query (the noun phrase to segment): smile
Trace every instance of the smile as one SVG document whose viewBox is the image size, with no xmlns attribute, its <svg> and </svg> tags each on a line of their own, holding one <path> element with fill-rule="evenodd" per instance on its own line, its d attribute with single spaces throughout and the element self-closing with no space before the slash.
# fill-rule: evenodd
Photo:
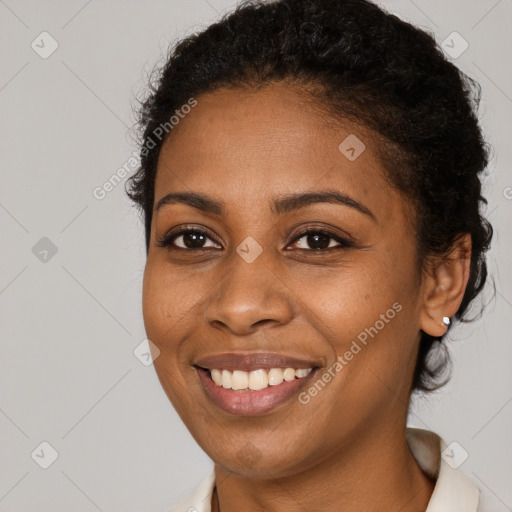
<svg viewBox="0 0 512 512">
<path fill-rule="evenodd" d="M 297 396 L 321 367 L 325 366 L 325 361 L 315 358 L 299 358 L 284 354 L 265 352 L 232 352 L 206 356 L 194 360 L 193 364 L 207 400 L 221 410 L 230 414 L 251 416 L 271 413 L 279 406 L 289 405 L 295 396 L 297 405 L 301 406 Z"/>
</svg>

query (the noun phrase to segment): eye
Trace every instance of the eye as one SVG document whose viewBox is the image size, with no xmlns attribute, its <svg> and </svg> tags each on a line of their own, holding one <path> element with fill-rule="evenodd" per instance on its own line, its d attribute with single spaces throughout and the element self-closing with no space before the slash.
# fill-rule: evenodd
<svg viewBox="0 0 512 512">
<path fill-rule="evenodd" d="M 342 238 L 327 230 L 316 228 L 309 228 L 300 234 L 292 241 L 296 244 L 298 240 L 305 239 L 305 243 L 313 247 L 311 250 L 306 247 L 299 247 L 300 250 L 304 250 L 312 252 L 325 252 L 325 249 L 353 247 L 354 244 Z M 332 246 L 332 241 L 338 242 L 338 246 Z"/>
<path fill-rule="evenodd" d="M 164 237 L 157 241 L 157 247 L 167 247 L 170 249 L 182 249 L 186 250 L 189 249 L 194 250 L 212 247 L 203 245 L 207 239 L 212 240 L 203 230 L 186 228 L 176 232 L 165 235 Z M 178 245 L 173 242 L 178 239 L 182 239 L 181 245 Z"/>
<path fill-rule="evenodd" d="M 209 240 L 216 243 L 205 231 L 197 229 L 187 228 L 167 234 L 157 241 L 157 247 L 166 247 L 170 250 L 178 249 L 187 250 L 209 249 L 215 246 L 208 246 L 204 244 Z M 309 228 L 296 236 L 292 244 L 304 238 L 305 243 L 313 247 L 308 249 L 307 247 L 299 247 L 299 249 L 311 252 L 325 252 L 326 249 L 354 247 L 353 243 L 336 235 L 329 231 L 317 228 Z M 181 243 L 176 245 L 175 241 L 181 239 Z M 338 245 L 332 246 L 333 241 L 338 243 Z"/>
</svg>

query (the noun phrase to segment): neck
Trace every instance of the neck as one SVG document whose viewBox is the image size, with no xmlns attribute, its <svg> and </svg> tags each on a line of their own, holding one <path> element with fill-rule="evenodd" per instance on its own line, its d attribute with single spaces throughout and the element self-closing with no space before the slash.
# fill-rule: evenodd
<svg viewBox="0 0 512 512">
<path fill-rule="evenodd" d="M 215 469 L 216 486 L 212 498 L 212 512 L 233 512 L 241 510 L 264 510 L 270 512 L 291 512 L 309 510 L 338 510 L 344 512 L 354 512 L 363 509 L 367 512 L 381 512 L 385 510 L 399 510 L 403 512 L 426 511 L 435 484 L 422 471 L 416 462 L 405 439 L 405 425 L 399 430 L 395 429 L 380 429 L 378 434 L 374 432 L 368 435 L 360 434 L 339 453 L 334 453 L 316 466 L 291 476 L 262 479 L 253 479 L 230 472 L 216 464 Z"/>
</svg>

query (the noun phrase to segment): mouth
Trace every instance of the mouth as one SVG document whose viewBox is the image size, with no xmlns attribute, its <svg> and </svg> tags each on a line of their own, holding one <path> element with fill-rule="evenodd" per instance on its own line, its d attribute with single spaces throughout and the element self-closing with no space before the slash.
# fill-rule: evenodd
<svg viewBox="0 0 512 512">
<path fill-rule="evenodd" d="M 289 401 L 305 386 L 320 367 L 317 362 L 287 357 L 276 354 L 224 354 L 199 360 L 194 364 L 204 391 L 209 399 L 218 407 L 226 412 L 237 415 L 257 415 L 267 413 Z"/>
</svg>

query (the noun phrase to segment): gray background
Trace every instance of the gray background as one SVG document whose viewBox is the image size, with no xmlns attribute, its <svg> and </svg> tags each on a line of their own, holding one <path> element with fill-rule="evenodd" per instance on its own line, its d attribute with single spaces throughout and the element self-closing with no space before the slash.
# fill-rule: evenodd
<svg viewBox="0 0 512 512">
<path fill-rule="evenodd" d="M 142 225 L 123 191 L 123 182 L 99 201 L 92 192 L 127 162 L 136 147 L 129 134 L 134 121 L 135 97 L 143 93 L 147 72 L 162 59 L 170 41 L 201 28 L 235 5 L 234 0 L 100 1 L 47 1 L 0 0 L 0 148 L 1 170 L 0 195 L 1 244 L 0 269 L 0 454 L 0 511 L 163 511 L 196 485 L 210 469 L 211 461 L 197 446 L 167 400 L 151 365 L 145 366 L 132 352 L 145 338 L 141 309 L 141 288 L 145 257 Z M 489 216 L 497 232 L 488 262 L 498 290 L 481 321 L 453 330 L 454 373 L 450 384 L 438 394 L 416 401 L 409 424 L 438 432 L 449 443 L 455 440 L 470 455 L 460 468 L 499 499 L 504 511 L 512 509 L 512 402 L 512 345 L 508 321 L 512 313 L 512 279 L 510 223 L 512 210 L 511 134 L 512 92 L 511 27 L 512 0 L 399 0 L 380 3 L 402 18 L 434 32 L 439 43 L 456 30 L 470 45 L 454 62 L 483 85 L 483 97 L 480 112 L 483 127 L 495 151 L 485 184 Z M 43 59 L 31 46 L 32 42 L 48 52 L 51 41 L 38 36 L 45 30 L 58 42 L 57 51 Z M 41 442 L 49 442 L 59 456 L 46 470 L 39 466 L 52 455 Z"/>
</svg>

